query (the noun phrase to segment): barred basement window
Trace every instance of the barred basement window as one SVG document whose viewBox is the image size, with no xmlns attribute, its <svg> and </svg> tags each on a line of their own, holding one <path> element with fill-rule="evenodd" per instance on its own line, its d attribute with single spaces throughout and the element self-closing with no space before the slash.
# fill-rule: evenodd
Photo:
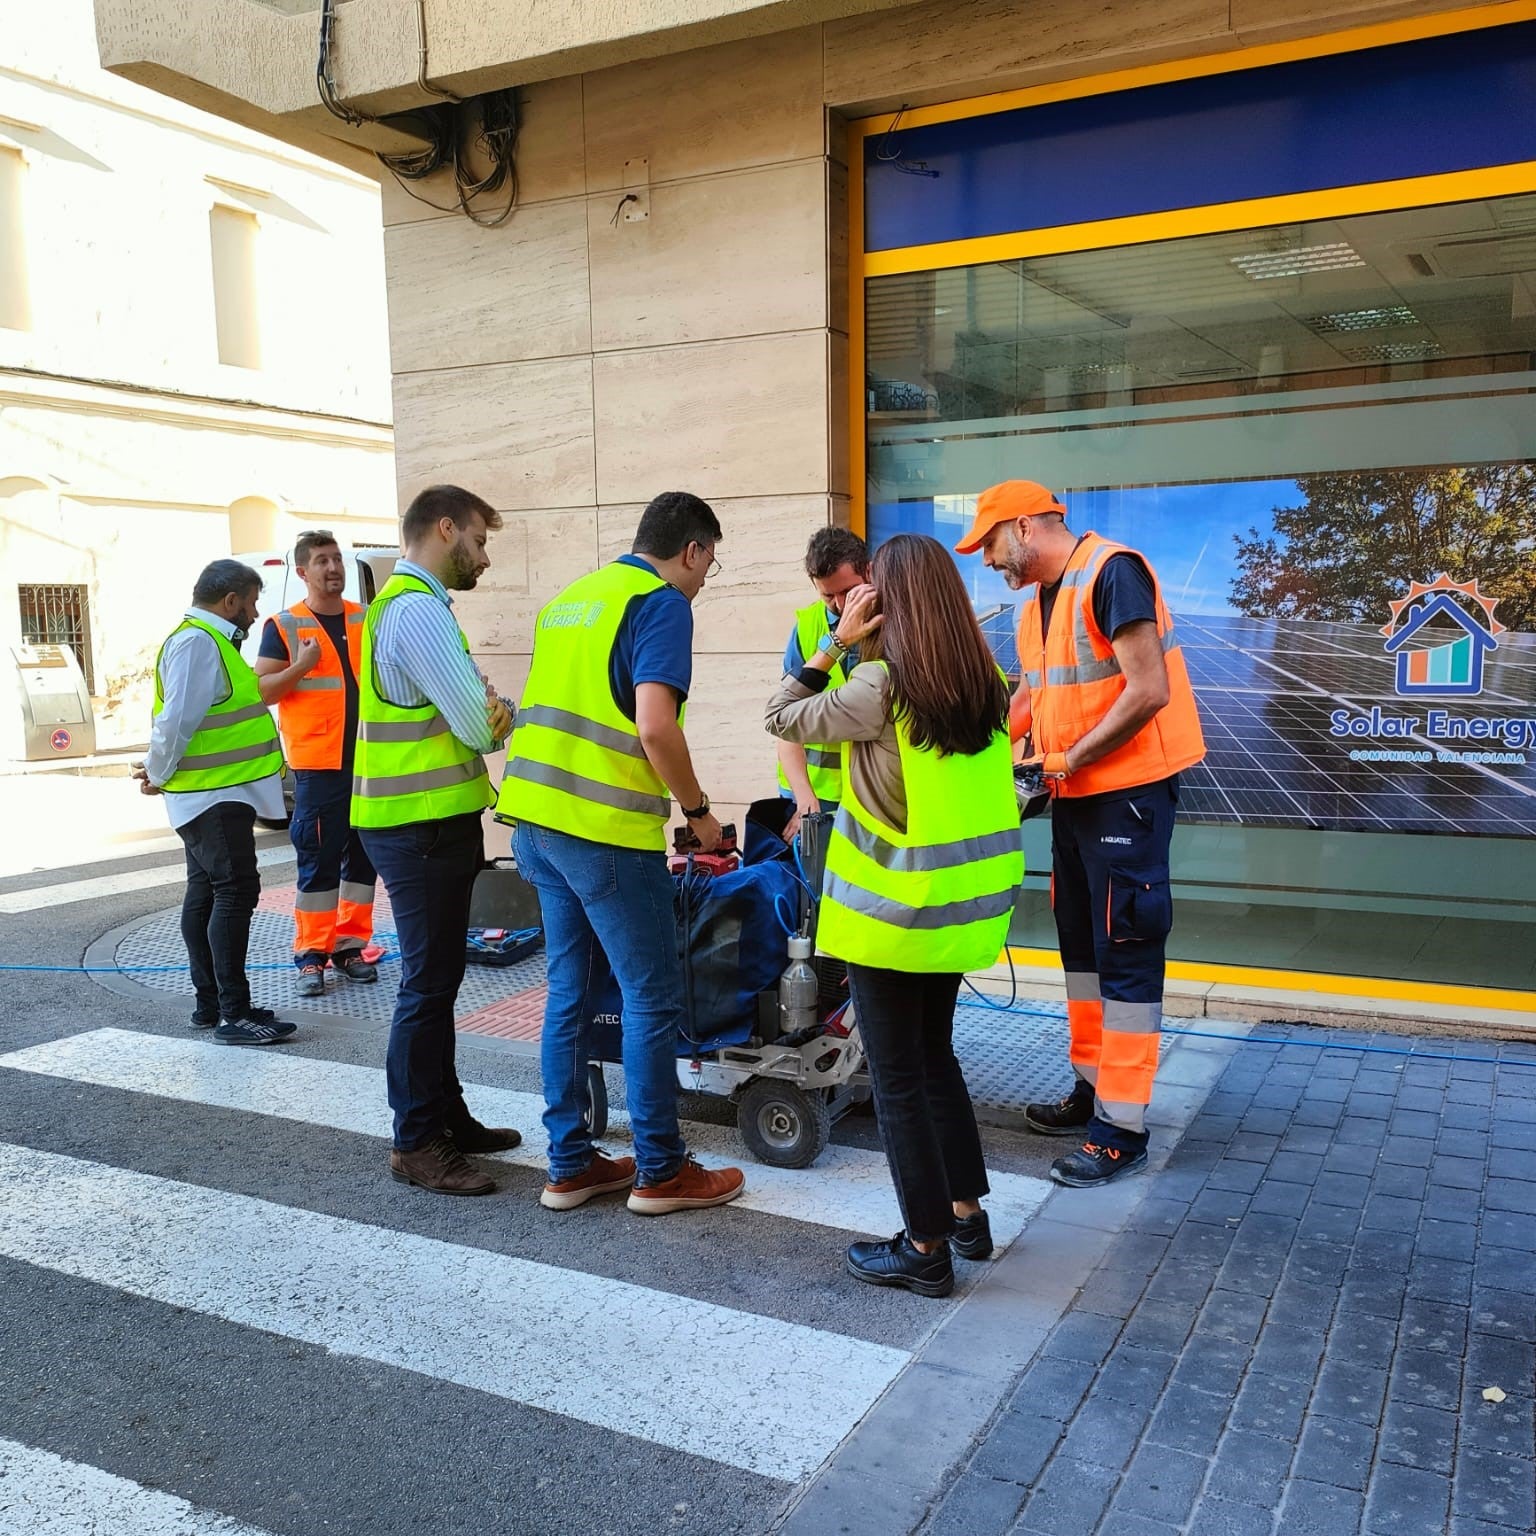
<svg viewBox="0 0 1536 1536">
<path fill-rule="evenodd" d="M 35 584 L 18 586 L 21 627 L 23 643 L 65 645 L 74 651 L 83 671 L 88 692 L 95 694 L 93 670 L 91 658 L 86 585 Z"/>
</svg>

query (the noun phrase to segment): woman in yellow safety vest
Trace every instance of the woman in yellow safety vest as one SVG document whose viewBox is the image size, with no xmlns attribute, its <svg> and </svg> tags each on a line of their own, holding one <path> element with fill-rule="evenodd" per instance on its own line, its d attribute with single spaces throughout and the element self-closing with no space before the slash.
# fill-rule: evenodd
<svg viewBox="0 0 1536 1536">
<path fill-rule="evenodd" d="M 847 962 L 853 1003 L 869 1065 L 878 1122 L 906 1228 L 889 1241 L 852 1244 L 847 1267 L 859 1279 L 941 1297 L 954 1287 L 951 1251 L 979 1260 L 993 1251 L 989 1223 L 979 1201 L 989 1188 L 973 1108 L 952 1044 L 953 1016 L 962 975 L 997 961 L 1024 872 L 1007 726 L 1008 688 L 983 638 L 953 560 L 937 540 L 899 534 L 876 551 L 869 584 L 850 595 L 829 647 L 815 652 L 797 676 L 787 676 L 767 706 L 767 729 L 790 742 L 846 743 L 842 799 L 829 846 L 816 938 L 822 952 Z M 828 674 L 847 646 L 860 646 L 861 664 L 840 686 L 828 689 Z"/>
</svg>

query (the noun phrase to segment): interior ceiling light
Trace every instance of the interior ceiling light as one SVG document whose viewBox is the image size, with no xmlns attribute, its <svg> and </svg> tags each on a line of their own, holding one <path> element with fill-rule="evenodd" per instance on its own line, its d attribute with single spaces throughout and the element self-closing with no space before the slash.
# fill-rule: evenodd
<svg viewBox="0 0 1536 1536">
<path fill-rule="evenodd" d="M 1247 253 L 1229 258 L 1232 265 L 1255 281 L 1302 276 L 1309 273 L 1363 267 L 1368 263 L 1346 240 L 1318 245 L 1303 246 L 1281 251 Z"/>
<path fill-rule="evenodd" d="M 1307 318 L 1304 323 L 1317 334 L 1328 334 L 1358 332 L 1375 329 L 1420 324 L 1419 319 L 1407 305 L 1395 305 L 1329 313 Z"/>
<path fill-rule="evenodd" d="M 1344 349 L 1343 355 L 1351 361 L 1365 363 L 1419 360 L 1438 355 L 1442 352 L 1441 345 L 1432 341 L 1408 343 L 1383 343 Z"/>
</svg>

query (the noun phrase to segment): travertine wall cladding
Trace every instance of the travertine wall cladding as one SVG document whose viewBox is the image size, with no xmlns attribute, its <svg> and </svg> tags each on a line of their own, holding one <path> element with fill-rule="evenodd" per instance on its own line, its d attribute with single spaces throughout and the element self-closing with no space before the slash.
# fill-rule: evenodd
<svg viewBox="0 0 1536 1536">
<path fill-rule="evenodd" d="M 727 807 L 773 792 L 774 751 L 761 726 L 761 703 L 774 682 L 794 610 L 809 592 L 800 563 L 808 534 L 846 506 L 846 451 L 831 441 L 830 354 L 846 355 L 844 273 L 830 265 L 820 29 L 812 28 L 526 89 L 518 157 L 522 205 L 505 227 L 484 229 L 387 185 L 384 197 L 401 502 L 433 480 L 457 480 L 489 498 L 506 517 L 480 588 L 460 599 L 459 612 L 486 671 L 509 692 L 522 687 L 537 609 L 570 579 L 627 549 L 644 503 L 664 488 L 690 488 L 714 503 L 723 525 L 722 572 L 695 605 L 697 665 L 688 723 L 707 790 Z M 626 221 L 619 201 L 632 187 L 646 199 L 646 219 Z M 436 180 L 412 189 L 446 207 L 451 193 Z"/>
</svg>

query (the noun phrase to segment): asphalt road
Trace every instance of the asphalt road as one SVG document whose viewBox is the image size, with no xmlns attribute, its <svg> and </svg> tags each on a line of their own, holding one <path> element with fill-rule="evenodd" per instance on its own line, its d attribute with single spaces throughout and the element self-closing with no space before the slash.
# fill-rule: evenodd
<svg viewBox="0 0 1536 1536">
<path fill-rule="evenodd" d="M 646 1221 L 609 1200 L 558 1216 L 537 1206 L 542 1174 L 526 1160 L 499 1162 L 497 1196 L 451 1201 L 391 1183 L 381 1131 L 383 1030 L 340 1020 L 311 1025 L 280 1053 L 221 1050 L 187 1027 L 185 1005 L 163 994 L 119 995 L 77 969 L 93 941 L 179 901 L 173 851 L 122 859 L 117 848 L 79 849 L 72 864 L 0 878 L 0 965 L 60 968 L 0 972 L 0 1366 L 0 1534 L 137 1533 L 438 1536 L 490 1531 L 582 1534 L 762 1532 L 920 1353 L 950 1304 L 856 1286 L 840 1270 L 848 1234 L 824 1215 L 860 1193 L 876 1148 L 871 1121 L 844 1121 L 827 1162 L 764 1203 Z M 524 1049 L 461 1039 L 458 1062 L 472 1100 L 495 1110 L 537 1090 L 536 1062 Z M 1053 1148 L 989 1129 L 987 1154 L 1023 1210 Z"/>
</svg>

